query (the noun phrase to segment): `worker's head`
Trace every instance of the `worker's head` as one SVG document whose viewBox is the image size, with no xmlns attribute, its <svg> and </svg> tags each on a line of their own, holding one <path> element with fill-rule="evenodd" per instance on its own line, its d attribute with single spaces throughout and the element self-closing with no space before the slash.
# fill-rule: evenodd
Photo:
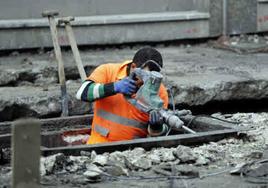
<svg viewBox="0 0 268 188">
<path fill-rule="evenodd" d="M 137 51 L 132 61 L 132 68 L 143 68 L 147 69 L 151 71 L 155 71 L 160 72 L 162 67 L 163 67 L 163 61 L 160 52 L 153 48 L 149 47 L 144 47 Z"/>
</svg>

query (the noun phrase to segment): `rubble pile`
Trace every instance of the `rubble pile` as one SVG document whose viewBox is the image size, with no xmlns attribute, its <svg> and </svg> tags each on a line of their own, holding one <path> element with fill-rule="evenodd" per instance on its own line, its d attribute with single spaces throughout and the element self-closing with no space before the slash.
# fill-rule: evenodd
<svg viewBox="0 0 268 188">
<path fill-rule="evenodd" d="M 98 154 L 94 151 L 90 152 L 82 151 L 80 156 L 66 156 L 61 153 L 46 157 L 42 157 L 40 163 L 40 168 L 43 184 L 63 185 L 71 183 L 84 185 L 84 184 L 109 180 L 116 180 L 124 177 L 128 178 L 133 177 L 143 177 L 154 176 L 158 177 L 174 175 L 174 168 L 176 176 L 182 176 L 194 178 L 202 177 L 207 170 L 215 169 L 230 168 L 259 159 L 263 157 L 263 151 L 267 148 L 268 142 L 267 138 L 268 134 L 268 113 L 239 113 L 231 115 L 214 114 L 213 116 L 241 122 L 239 125 L 248 128 L 247 136 L 239 139 L 235 138 L 228 138 L 215 142 L 193 147 L 189 147 L 180 145 L 172 148 L 154 148 L 150 151 L 146 151 L 142 148 L 136 148 L 132 150 L 128 150 L 121 152 L 117 151 L 110 153 Z M 11 177 L 10 167 L 1 168 L 1 177 L 5 177 L 5 181 Z"/>
</svg>

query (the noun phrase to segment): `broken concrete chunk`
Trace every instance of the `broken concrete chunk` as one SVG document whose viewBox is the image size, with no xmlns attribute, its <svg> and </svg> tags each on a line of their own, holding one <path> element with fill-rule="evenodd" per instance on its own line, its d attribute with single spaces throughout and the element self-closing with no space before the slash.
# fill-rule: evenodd
<svg viewBox="0 0 268 188">
<path fill-rule="evenodd" d="M 261 151 L 255 151 L 251 152 L 248 156 L 249 158 L 260 159 L 263 157 L 263 152 Z"/>
<path fill-rule="evenodd" d="M 13 72 L 4 70 L 0 70 L 0 86 L 8 85 L 10 83 L 14 82 L 19 78 L 19 74 L 17 72 Z"/>
<path fill-rule="evenodd" d="M 93 150 L 91 153 L 91 160 L 94 160 L 97 155 L 97 153 Z"/>
<path fill-rule="evenodd" d="M 88 178 L 95 178 L 100 176 L 103 172 L 103 171 L 94 164 L 91 164 L 87 165 L 87 170 L 82 174 Z"/>
<path fill-rule="evenodd" d="M 81 151 L 80 154 L 82 156 L 86 156 L 91 157 L 91 152 L 85 151 Z"/>
<path fill-rule="evenodd" d="M 118 161 L 123 160 L 124 155 L 123 154 L 122 152 L 116 151 L 111 153 L 110 152 L 109 158 L 112 160 L 114 160 Z"/>
<path fill-rule="evenodd" d="M 69 163 L 67 167 L 66 166 L 66 170 L 71 172 L 75 172 L 82 169 L 86 167 L 86 164 L 90 163 L 90 161 L 91 161 L 89 157 L 83 156 L 70 156 L 69 159 Z"/>
<path fill-rule="evenodd" d="M 128 170 L 123 167 L 120 165 L 113 165 L 111 166 L 106 166 L 105 169 L 106 173 L 107 173 L 113 176 L 127 176 L 129 175 Z"/>
<path fill-rule="evenodd" d="M 127 167 L 131 169 L 129 170 L 138 170 L 142 169 L 143 170 L 147 170 L 151 168 L 152 166 L 152 161 L 144 157 L 137 157 L 137 158 L 130 160 L 132 159 L 125 158 L 125 162 Z"/>
<path fill-rule="evenodd" d="M 199 156 L 198 157 L 195 163 L 196 166 L 206 165 L 210 163 L 210 160 L 205 157 L 201 155 Z"/>
<path fill-rule="evenodd" d="M 126 156 L 123 155 L 122 152 L 117 151 L 115 152 L 114 152 L 107 156 L 108 158 L 107 165 L 117 165 L 126 166 L 125 161 Z"/>
<path fill-rule="evenodd" d="M 42 157 L 40 163 L 40 167 L 41 175 L 48 175 L 58 170 L 62 170 L 66 164 L 66 156 L 64 154 L 60 153 L 54 155 L 46 157 Z"/>
<path fill-rule="evenodd" d="M 104 166 L 106 165 L 108 161 L 108 157 L 104 155 L 96 155 L 92 162 L 92 163 L 97 165 Z"/>
<path fill-rule="evenodd" d="M 90 158 L 86 156 L 71 156 L 69 157 L 70 161 L 71 161 L 75 163 L 78 163 L 79 165 L 82 164 L 80 165 L 90 162 Z"/>
<path fill-rule="evenodd" d="M 152 161 L 152 164 L 160 164 L 161 162 L 160 156 L 159 155 L 155 153 L 152 153 L 148 155 L 147 158 Z"/>
<path fill-rule="evenodd" d="M 181 162 L 186 163 L 191 163 L 196 161 L 197 159 L 196 155 L 194 153 L 191 148 L 184 146 L 181 145 L 177 147 L 176 150 L 174 150 L 173 154 L 179 159 L 180 159 Z"/>
<path fill-rule="evenodd" d="M 158 152 L 160 156 L 161 161 L 165 162 L 172 161 L 176 160 L 176 158 L 173 153 L 174 150 L 171 148 L 160 148 L 159 150 L 155 150 L 155 152 Z"/>
<path fill-rule="evenodd" d="M 144 154 L 145 154 L 146 150 L 145 152 L 144 148 L 138 147 L 136 148 L 134 148 L 130 153 L 130 155 L 135 156 L 140 156 Z"/>
</svg>

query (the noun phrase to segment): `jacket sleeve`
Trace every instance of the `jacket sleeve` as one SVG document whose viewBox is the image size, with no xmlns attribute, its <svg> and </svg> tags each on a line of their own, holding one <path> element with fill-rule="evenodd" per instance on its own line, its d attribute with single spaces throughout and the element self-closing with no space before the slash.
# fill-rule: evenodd
<svg viewBox="0 0 268 188">
<path fill-rule="evenodd" d="M 92 102 L 96 100 L 110 96 L 115 94 L 114 89 L 114 83 L 112 82 L 109 83 L 110 73 L 109 64 L 103 64 L 96 68 L 87 79 L 87 80 L 83 82 L 76 94 L 76 98 L 83 101 L 88 102 Z"/>
<path fill-rule="evenodd" d="M 104 98 L 115 94 L 114 89 L 114 83 L 110 83 L 104 84 L 96 83 L 90 80 L 86 80 L 88 81 L 83 82 L 76 94 L 76 98 L 79 100 L 81 100 L 87 102 L 93 102 L 96 100 Z"/>
</svg>

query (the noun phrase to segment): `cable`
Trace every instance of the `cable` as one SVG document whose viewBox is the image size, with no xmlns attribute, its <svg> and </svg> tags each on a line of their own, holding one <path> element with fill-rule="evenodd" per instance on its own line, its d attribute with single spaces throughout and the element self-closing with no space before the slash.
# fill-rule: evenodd
<svg viewBox="0 0 268 188">
<path fill-rule="evenodd" d="M 176 109 L 175 108 L 175 103 L 173 95 L 171 90 L 172 86 L 170 87 L 168 87 L 167 90 L 171 97 L 172 107 L 173 112 L 175 113 Z M 164 135 L 167 136 L 168 136 L 172 128 L 169 126 L 168 125 L 169 128 L 166 134 Z M 166 75 L 164 75 L 164 78 L 166 78 Z"/>
<path fill-rule="evenodd" d="M 224 122 L 236 124 L 240 124 L 242 122 L 233 121 L 220 118 L 208 115 L 203 115 L 205 114 L 201 115 L 196 115 L 196 117 L 209 117 L 210 118 L 219 120 Z"/>
<path fill-rule="evenodd" d="M 200 116 L 208 117 L 219 120 L 224 122 L 236 124 L 240 124 L 242 122 L 228 120 L 219 118 L 212 116 L 206 115 L 202 115 Z"/>
<path fill-rule="evenodd" d="M 172 108 L 174 113 L 176 109 L 175 108 L 175 104 L 174 97 L 172 93 L 171 88 L 169 89 L 172 103 Z"/>
</svg>

